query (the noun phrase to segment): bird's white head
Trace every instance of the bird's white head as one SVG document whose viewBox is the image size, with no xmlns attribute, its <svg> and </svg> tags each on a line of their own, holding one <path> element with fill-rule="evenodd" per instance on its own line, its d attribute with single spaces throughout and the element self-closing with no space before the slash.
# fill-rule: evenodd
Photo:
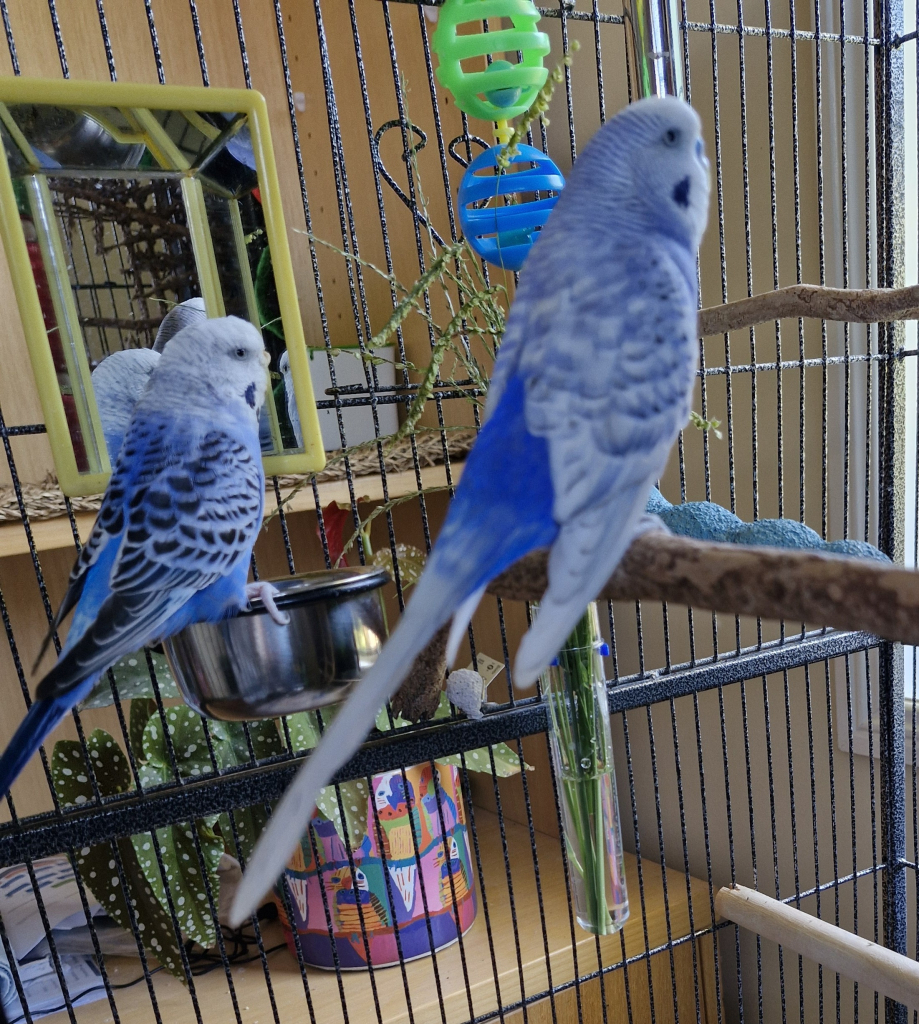
<svg viewBox="0 0 919 1024">
<path fill-rule="evenodd" d="M 269 358 L 260 331 L 249 322 L 233 316 L 205 320 L 183 329 L 172 337 L 163 352 L 150 391 L 162 394 L 167 381 L 174 385 L 181 379 L 186 382 L 186 398 L 192 399 L 187 389 L 197 385 L 212 393 L 217 408 L 236 405 L 241 402 L 256 416 L 265 399 Z"/>
<path fill-rule="evenodd" d="M 671 238 L 695 254 L 707 223 L 710 186 L 710 172 L 698 115 L 686 102 L 672 97 L 651 97 L 631 104 L 609 121 L 597 132 L 576 162 L 561 201 L 589 189 L 594 222 L 598 227 L 610 220 L 620 229 L 633 229 L 640 235 L 652 230 Z"/>
</svg>

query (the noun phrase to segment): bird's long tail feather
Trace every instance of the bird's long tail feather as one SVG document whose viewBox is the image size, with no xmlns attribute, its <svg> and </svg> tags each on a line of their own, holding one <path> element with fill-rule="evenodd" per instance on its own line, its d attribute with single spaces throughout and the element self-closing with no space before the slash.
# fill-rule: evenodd
<svg viewBox="0 0 919 1024">
<path fill-rule="evenodd" d="M 304 833 L 313 812 L 319 792 L 358 749 L 375 721 L 377 714 L 408 674 L 416 657 L 450 615 L 457 599 L 434 576 L 426 576 L 419 584 L 397 628 L 384 646 L 379 658 L 355 689 L 325 731 L 319 744 L 300 769 L 276 808 L 253 853 L 236 893 L 230 913 L 231 927 L 238 927 L 255 912 L 260 900 L 281 873 Z"/>
<path fill-rule="evenodd" d="M 63 718 L 71 705 L 71 701 L 51 700 L 35 700 L 0 759 L 0 794 L 6 794 L 19 774 L 49 734 Z"/>
<path fill-rule="evenodd" d="M 485 587 L 481 587 L 461 603 L 454 614 L 446 649 L 446 662 L 448 669 L 453 666 L 460 646 L 475 612 L 485 592 Z"/>
</svg>

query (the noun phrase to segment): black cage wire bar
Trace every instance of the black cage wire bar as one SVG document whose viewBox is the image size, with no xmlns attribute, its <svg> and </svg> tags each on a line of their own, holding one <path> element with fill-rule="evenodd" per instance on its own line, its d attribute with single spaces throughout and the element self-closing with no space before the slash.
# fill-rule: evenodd
<svg viewBox="0 0 919 1024">
<path fill-rule="evenodd" d="M 627 849 L 638 859 L 630 897 L 634 938 L 586 942 L 574 919 L 557 801 L 547 769 L 546 713 L 539 697 L 515 694 L 508 681 L 524 611 L 493 600 L 475 621 L 470 654 L 487 650 L 505 664 L 482 720 L 457 717 L 375 734 L 336 778 L 341 782 L 460 754 L 479 901 L 478 923 L 453 952 L 433 953 L 422 976 L 408 963 L 356 977 L 334 963 L 334 1015 L 320 999 L 327 976 L 306 968 L 297 942 L 285 952 L 270 922 L 257 921 L 241 935 L 218 928 L 214 950 L 185 945 L 170 901 L 186 986 L 177 997 L 139 939 L 132 968 L 103 955 L 78 873 L 105 1000 L 77 1007 L 52 935 L 48 947 L 64 993 L 61 1018 L 115 1020 L 353 1021 L 580 1020 L 718 1021 L 905 1020 L 907 1012 L 796 955 L 714 918 L 714 892 L 736 880 L 914 957 L 919 943 L 916 873 L 919 855 L 915 654 L 902 651 L 865 633 L 822 631 L 649 605 L 610 604 L 604 610 L 621 813 Z M 171 83 L 171 48 L 183 32 L 203 85 L 224 84 L 229 52 L 246 86 L 264 89 L 274 73 L 287 123 L 273 128 L 303 209 L 299 269 L 316 293 L 313 344 L 327 352 L 331 386 L 318 405 L 334 412 L 353 524 L 359 525 L 366 478 L 355 471 L 346 412 L 369 407 L 380 438 L 380 408 L 411 403 L 417 390 L 406 370 L 382 385 L 374 361 L 365 361 L 365 385 L 337 387 L 332 349 L 344 341 L 365 351 L 398 296 L 359 260 L 370 259 L 407 282 L 431 267 L 432 239 L 457 239 L 456 172 L 482 147 L 486 126 L 457 117 L 435 84 L 430 39 L 436 7 L 403 0 L 235 0 L 225 3 L 97 0 L 94 6 L 0 0 L 11 72 L 77 75 L 90 36 L 112 81 L 134 72 L 122 62 L 127 7 L 135 7 L 156 80 Z M 919 13 L 899 3 L 680 0 L 680 42 L 689 97 L 702 116 L 715 179 L 709 228 L 700 261 L 700 300 L 708 305 L 801 280 L 855 287 L 902 285 L 919 241 L 904 212 L 919 127 L 906 121 Z M 686 429 L 661 489 L 671 501 L 715 500 L 747 520 L 780 515 L 807 523 L 825 538 L 863 538 L 916 565 L 919 489 L 916 425 L 916 342 L 903 326 L 782 322 L 704 340 L 696 409 L 723 422 L 724 439 Z M 259 760 L 250 736 L 248 762 L 221 768 L 206 725 L 211 770 L 184 778 L 168 733 L 169 701 L 156 701 L 169 755 L 170 782 L 144 787 L 128 741 L 130 711 L 113 686 L 114 720 L 131 762 L 132 791 L 103 797 L 87 755 L 95 797 L 72 809 L 59 805 L 44 756 L 47 794 L 39 813 L 17 812 L 15 787 L 0 834 L 0 865 L 26 864 L 34 884 L 34 860 L 105 843 L 136 934 L 120 838 L 148 833 L 165 891 L 171 894 L 158 828 L 224 813 L 235 836 L 238 810 L 276 800 L 304 756 L 287 733 L 285 753 Z M 566 167 L 595 128 L 630 98 L 621 9 L 611 0 L 565 0 L 540 9 L 553 42 L 550 64 L 576 39 L 581 46 L 553 101 L 549 126 L 534 124 L 531 140 Z M 0 565 L 0 610 L 9 647 L 8 670 L 24 701 L 9 711 L 10 731 L 28 704 L 30 639 L 22 636 L 18 586 L 52 619 L 63 563 L 37 540 L 19 471 L 44 430 L 42 423 L 13 422 L 0 406 L 0 430 L 19 519 L 28 554 Z M 401 601 L 400 545 L 407 536 L 429 546 L 443 511 L 445 495 L 428 493 L 417 434 L 410 440 L 410 495 L 394 487 L 382 444 L 370 445 L 386 508 L 374 529 L 391 556 Z M 275 480 L 277 545 L 256 548 L 255 572 L 318 569 L 317 550 L 301 539 L 319 526 L 322 557 L 330 562 L 323 483 L 310 483 L 316 513 L 284 509 L 285 482 Z M 130 296 L 119 254 L 87 286 L 82 312 L 94 322 L 119 321 L 104 337 L 116 345 L 150 329 L 150 310 Z M 452 427 L 478 424 L 469 382 L 445 376 L 432 393 L 430 424 L 448 487 L 457 479 Z M 467 772 L 469 753 L 505 741 L 537 770 L 500 780 Z M 434 338 L 399 330 L 395 351 L 403 364 Z M 79 220 L 68 237 L 74 259 L 93 245 Z M 83 712 L 72 723 L 85 752 L 94 712 Z M 219 922 L 218 894 L 207 886 L 205 914 Z M 75 549 L 81 541 L 78 514 L 67 504 Z M 0 921 L 0 940 L 11 964 L 14 955 Z M 329 934 L 335 909 L 323 890 Z M 220 976 L 219 999 L 204 978 Z M 320 239 L 354 258 L 340 260 Z M 394 976 L 400 1008 L 390 1009 Z"/>
</svg>

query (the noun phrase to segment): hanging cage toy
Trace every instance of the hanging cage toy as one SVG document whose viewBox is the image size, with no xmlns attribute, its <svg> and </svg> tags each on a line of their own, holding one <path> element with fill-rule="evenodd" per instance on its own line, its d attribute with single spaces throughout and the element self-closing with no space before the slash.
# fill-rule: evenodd
<svg viewBox="0 0 919 1024">
<path fill-rule="evenodd" d="M 527 145 L 518 145 L 512 164 L 527 164 L 522 170 L 501 169 L 497 161 L 505 146 L 494 146 L 483 152 L 468 166 L 460 185 L 458 196 L 460 222 L 467 240 L 474 251 L 486 261 L 507 270 L 519 271 L 539 231 L 545 224 L 565 184 L 563 176 L 555 164 L 544 152 Z M 503 206 L 484 206 L 485 201 L 518 197 L 529 194 L 556 193 L 527 201 L 513 201 Z"/>
<path fill-rule="evenodd" d="M 534 28 L 541 16 L 531 0 L 448 0 L 439 10 L 438 26 L 432 38 L 432 46 L 439 59 L 436 74 L 439 82 L 452 93 L 459 109 L 472 116 L 491 121 L 512 120 L 527 110 L 546 81 L 548 73 L 542 58 L 551 51 L 548 36 Z M 493 60 L 482 71 L 470 71 L 463 69 L 462 62 L 471 58 L 491 57 L 506 53 L 520 53 L 519 63 L 514 64 L 502 58 Z M 481 31 L 482 22 L 490 18 L 509 19 L 513 26 L 490 32 Z M 479 32 L 461 35 L 456 31 L 460 25 L 479 23 Z"/>
</svg>

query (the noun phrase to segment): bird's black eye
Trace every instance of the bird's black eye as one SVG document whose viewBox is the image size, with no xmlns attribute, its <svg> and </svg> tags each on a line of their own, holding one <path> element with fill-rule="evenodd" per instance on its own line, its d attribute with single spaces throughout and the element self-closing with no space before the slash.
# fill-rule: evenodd
<svg viewBox="0 0 919 1024">
<path fill-rule="evenodd" d="M 670 128 L 663 134 L 663 140 L 664 144 L 671 147 L 676 145 L 679 141 L 680 137 L 680 132 L 674 128 Z"/>
<path fill-rule="evenodd" d="M 237 358 L 241 359 L 245 358 L 246 354 L 245 349 L 240 347 L 235 350 L 235 354 Z"/>
</svg>

